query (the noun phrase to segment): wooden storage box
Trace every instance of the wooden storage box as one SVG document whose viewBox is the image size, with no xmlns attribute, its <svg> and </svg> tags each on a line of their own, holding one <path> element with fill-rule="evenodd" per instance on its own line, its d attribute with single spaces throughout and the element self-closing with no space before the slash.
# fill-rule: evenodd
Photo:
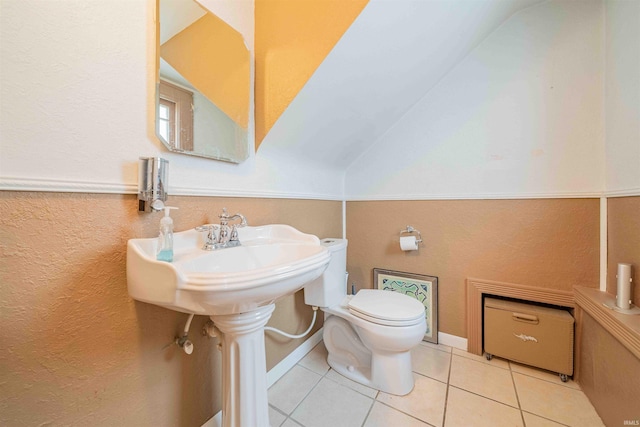
<svg viewBox="0 0 640 427">
<path fill-rule="evenodd" d="M 573 375 L 574 319 L 567 311 L 529 304 L 490 298 L 484 298 L 484 349 L 489 360 L 494 355 L 525 364 L 559 373 L 562 380 L 566 381 L 568 376 Z"/>
</svg>

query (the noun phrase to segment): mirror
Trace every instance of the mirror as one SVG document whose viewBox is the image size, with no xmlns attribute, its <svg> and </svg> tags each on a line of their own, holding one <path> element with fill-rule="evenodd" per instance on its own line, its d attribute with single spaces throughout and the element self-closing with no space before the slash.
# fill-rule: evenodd
<svg viewBox="0 0 640 427">
<path fill-rule="evenodd" d="M 228 24 L 193 0 L 158 0 L 157 6 L 158 14 L 156 100 L 156 134 L 165 146 L 171 151 L 235 163 L 239 163 L 248 158 L 250 149 L 248 129 L 250 105 L 250 55 L 242 35 Z"/>
</svg>

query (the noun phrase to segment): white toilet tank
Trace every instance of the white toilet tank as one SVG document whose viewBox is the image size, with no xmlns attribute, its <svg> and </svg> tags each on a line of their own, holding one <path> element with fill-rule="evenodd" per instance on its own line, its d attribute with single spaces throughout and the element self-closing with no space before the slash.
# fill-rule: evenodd
<svg viewBox="0 0 640 427">
<path fill-rule="evenodd" d="M 331 258 L 327 267 L 321 276 L 304 287 L 305 304 L 313 306 L 324 307 L 330 307 L 341 303 L 347 293 L 346 272 L 346 255 L 347 239 L 326 238 L 321 240 L 321 244 L 329 250 Z"/>
</svg>

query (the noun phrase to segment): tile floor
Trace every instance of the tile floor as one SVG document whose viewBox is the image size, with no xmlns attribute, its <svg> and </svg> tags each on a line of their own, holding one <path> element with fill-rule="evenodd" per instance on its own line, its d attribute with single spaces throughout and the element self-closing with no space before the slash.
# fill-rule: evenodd
<svg viewBox="0 0 640 427">
<path fill-rule="evenodd" d="M 270 421 L 272 427 L 420 427 L 485 426 L 489 427 L 510 426 L 543 427 L 566 426 L 595 427 L 604 425 L 577 383 L 572 382 L 562 383 L 557 374 L 531 368 L 494 357 L 490 362 L 479 356 L 445 346 L 422 343 L 412 352 L 415 387 L 409 395 L 401 397 L 387 394 L 350 381 L 334 371 L 326 364 L 326 348 L 322 342 L 269 389 Z"/>
</svg>

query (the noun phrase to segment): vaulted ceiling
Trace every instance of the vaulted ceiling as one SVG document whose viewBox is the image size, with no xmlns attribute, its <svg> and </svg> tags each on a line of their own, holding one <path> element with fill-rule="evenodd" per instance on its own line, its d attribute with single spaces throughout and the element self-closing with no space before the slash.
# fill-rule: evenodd
<svg viewBox="0 0 640 427">
<path fill-rule="evenodd" d="M 359 15 L 277 119 L 264 138 L 259 150 L 271 150 L 320 164 L 324 167 L 345 170 L 358 156 L 372 145 L 421 99 L 458 63 L 482 41 L 512 15 L 520 10 L 541 2 L 541 0 L 435 0 L 426 1 L 405 0 L 370 0 Z M 256 80 L 256 93 L 260 90 Z"/>
</svg>

